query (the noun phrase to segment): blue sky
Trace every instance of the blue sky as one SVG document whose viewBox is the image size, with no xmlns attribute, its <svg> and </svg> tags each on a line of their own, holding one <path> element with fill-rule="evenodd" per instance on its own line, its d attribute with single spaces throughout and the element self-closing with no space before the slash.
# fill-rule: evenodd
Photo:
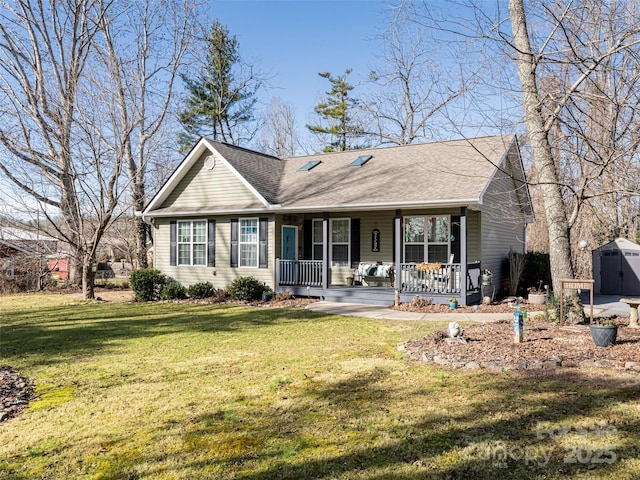
<svg viewBox="0 0 640 480">
<path fill-rule="evenodd" d="M 210 0 L 207 21 L 219 19 L 239 41 L 239 51 L 244 60 L 257 66 L 271 77 L 270 82 L 271 87 L 263 100 L 268 103 L 272 97 L 279 97 L 296 108 L 299 127 L 309 122 L 318 98 L 331 87 L 328 80 L 319 77 L 318 72 L 328 71 L 337 76 L 342 74 L 350 67 L 353 71 L 349 77 L 350 83 L 355 84 L 366 77 L 370 69 L 376 62 L 376 53 L 379 49 L 379 42 L 376 38 L 387 23 L 391 10 L 385 2 L 369 0 L 335 1 L 331 0 L 299 1 L 288 1 Z"/>
</svg>

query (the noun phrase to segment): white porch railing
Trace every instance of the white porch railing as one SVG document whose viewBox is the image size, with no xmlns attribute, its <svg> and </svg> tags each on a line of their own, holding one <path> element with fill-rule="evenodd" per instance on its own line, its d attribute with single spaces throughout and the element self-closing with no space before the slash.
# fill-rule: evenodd
<svg viewBox="0 0 640 480">
<path fill-rule="evenodd" d="M 401 266 L 402 273 L 401 279 L 402 291 L 409 293 L 427 293 L 450 294 L 459 294 L 461 291 L 461 264 L 442 264 L 440 268 L 431 270 L 424 270 L 418 269 L 418 264 L 413 263 L 409 264 L 403 263 Z"/>
<path fill-rule="evenodd" d="M 418 269 L 418 264 L 413 263 L 409 264 L 403 263 L 401 266 L 401 291 L 409 293 L 425 293 L 453 295 L 458 295 L 462 293 L 462 281 L 465 281 L 465 272 L 463 272 L 461 264 L 442 264 L 440 268 L 431 270 L 424 270 Z M 480 278 L 480 262 L 475 262 L 467 264 L 466 275 L 466 294 L 478 293 L 480 289 L 479 276 Z"/>
<path fill-rule="evenodd" d="M 427 293 L 457 296 L 462 293 L 462 281 L 466 281 L 466 294 L 477 293 L 480 288 L 480 262 L 475 262 L 467 265 L 467 271 L 463 272 L 462 265 L 458 263 L 442 264 L 440 268 L 433 270 L 424 270 L 418 269 L 418 264 L 412 263 L 401 263 L 401 292 L 413 294 Z M 276 259 L 276 286 L 285 286 L 322 287 L 323 283 L 323 262 L 319 260 L 288 260 Z"/>
<path fill-rule="evenodd" d="M 277 279 L 277 285 L 282 286 L 301 286 L 322 287 L 322 260 L 287 260 L 277 259 L 276 264 L 278 278 Z"/>
</svg>

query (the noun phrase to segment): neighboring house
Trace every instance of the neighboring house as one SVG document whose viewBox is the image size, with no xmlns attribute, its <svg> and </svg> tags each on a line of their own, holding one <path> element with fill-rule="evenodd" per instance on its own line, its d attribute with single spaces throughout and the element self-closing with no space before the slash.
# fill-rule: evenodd
<svg viewBox="0 0 640 480">
<path fill-rule="evenodd" d="M 67 278 L 67 254 L 59 251 L 57 240 L 40 233 L 17 228 L 0 228 L 0 271 L 9 278 L 13 278 L 17 275 L 25 275 L 31 271 L 35 271 L 46 266 L 49 270 L 61 278 Z"/>
<path fill-rule="evenodd" d="M 253 276 L 274 289 L 331 300 L 390 305 L 398 294 L 403 302 L 417 296 L 427 297 L 440 304 L 455 296 L 462 305 L 479 301 L 484 294 L 479 281 L 481 269 L 492 269 L 494 284 L 499 290 L 510 274 L 506 263 L 510 249 L 524 253 L 525 224 L 534 218 L 516 136 L 512 135 L 333 153 L 282 159 L 226 144 L 201 138 L 141 214 L 154 227 L 154 266 L 184 285 L 208 281 L 218 288 L 227 288 L 239 276 Z"/>
</svg>

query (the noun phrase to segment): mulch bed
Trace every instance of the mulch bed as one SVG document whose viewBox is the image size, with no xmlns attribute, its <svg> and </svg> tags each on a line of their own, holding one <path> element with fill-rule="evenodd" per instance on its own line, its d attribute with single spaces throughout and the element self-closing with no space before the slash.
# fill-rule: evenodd
<svg viewBox="0 0 640 480">
<path fill-rule="evenodd" d="M 23 411 L 27 406 L 33 394 L 33 385 L 31 381 L 21 376 L 19 372 L 8 366 L 0 365 L 0 423 L 14 417 Z"/>
<path fill-rule="evenodd" d="M 573 368 L 580 367 L 596 367 L 640 371 L 640 329 L 628 329 L 628 319 L 622 317 L 614 319 L 619 326 L 616 344 L 609 347 L 598 347 L 593 343 L 588 325 L 573 325 L 561 326 L 551 323 L 529 318 L 525 324 L 523 343 L 514 343 L 513 321 L 499 321 L 462 327 L 462 337 L 449 338 L 446 331 L 435 331 L 420 339 L 409 341 L 401 347 L 412 359 L 451 368 L 502 370 L 551 370 L 563 367 Z"/>
</svg>

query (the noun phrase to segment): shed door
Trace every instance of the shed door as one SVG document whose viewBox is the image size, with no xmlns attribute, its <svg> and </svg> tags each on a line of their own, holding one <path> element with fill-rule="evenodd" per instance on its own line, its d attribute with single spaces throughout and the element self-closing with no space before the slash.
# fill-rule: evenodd
<svg viewBox="0 0 640 480">
<path fill-rule="evenodd" d="M 621 252 L 617 250 L 600 251 L 601 259 L 601 293 L 604 294 L 614 295 L 621 294 L 622 289 Z"/>
<path fill-rule="evenodd" d="M 615 295 L 636 296 L 640 295 L 640 252 L 612 250 L 601 252 L 601 294 Z"/>
<path fill-rule="evenodd" d="M 640 252 L 634 251 L 623 251 L 621 256 L 622 288 L 621 294 L 627 296 L 636 296 L 640 295 Z"/>
</svg>

